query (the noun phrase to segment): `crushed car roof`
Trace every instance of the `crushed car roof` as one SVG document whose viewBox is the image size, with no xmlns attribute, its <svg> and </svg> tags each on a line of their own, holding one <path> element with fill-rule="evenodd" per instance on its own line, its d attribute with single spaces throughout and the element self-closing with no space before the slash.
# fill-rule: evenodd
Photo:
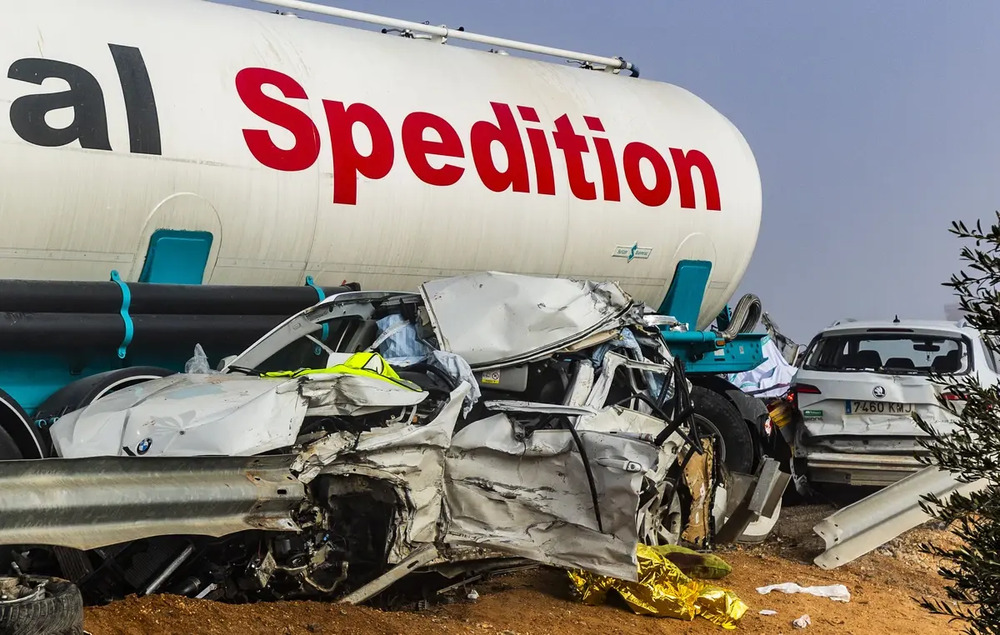
<svg viewBox="0 0 1000 635">
<path fill-rule="evenodd" d="M 599 283 L 558 278 L 546 278 L 496 272 L 485 272 L 427 282 L 421 286 L 421 294 L 442 349 L 465 358 L 473 368 L 492 365 L 521 363 L 567 346 L 611 325 L 633 306 L 632 300 L 616 283 Z"/>
</svg>

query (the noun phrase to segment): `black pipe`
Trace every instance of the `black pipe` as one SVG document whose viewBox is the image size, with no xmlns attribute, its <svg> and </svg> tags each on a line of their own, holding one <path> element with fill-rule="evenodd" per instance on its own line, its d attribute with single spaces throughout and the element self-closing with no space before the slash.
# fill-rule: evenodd
<svg viewBox="0 0 1000 635">
<path fill-rule="evenodd" d="M 127 283 L 131 298 L 130 313 L 141 314 L 261 315 L 290 315 L 320 301 L 319 295 L 314 288 L 307 286 L 178 285 L 169 284 Z M 0 280 L 0 311 L 24 313 L 70 313 L 117 314 L 122 308 L 122 291 L 117 282 Z M 358 286 L 353 284 L 344 286 L 324 287 L 323 291 L 326 296 L 345 291 L 357 290 Z"/>
<path fill-rule="evenodd" d="M 208 350 L 227 349 L 227 354 L 238 352 L 286 319 L 287 315 L 131 315 L 134 333 L 128 351 L 137 351 L 153 349 L 171 351 L 189 351 L 199 342 Z M 125 338 L 125 327 L 121 315 L 48 313 L 0 313 L 0 351 L 18 351 L 87 352 L 101 350 L 116 350 Z"/>
<path fill-rule="evenodd" d="M 640 78 L 640 71 L 637 65 L 627 62 L 623 57 L 618 57 L 624 64 L 622 70 L 626 70 L 630 72 L 630 77 L 635 78 Z"/>
</svg>

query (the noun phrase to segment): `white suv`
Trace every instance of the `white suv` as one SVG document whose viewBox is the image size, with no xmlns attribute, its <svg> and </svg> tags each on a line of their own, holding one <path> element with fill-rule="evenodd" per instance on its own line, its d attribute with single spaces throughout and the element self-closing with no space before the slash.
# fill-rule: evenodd
<svg viewBox="0 0 1000 635">
<path fill-rule="evenodd" d="M 921 468 L 915 457 L 924 451 L 916 441 L 924 435 L 911 416 L 914 412 L 944 433 L 954 429 L 954 416 L 938 404 L 937 397 L 945 389 L 931 380 L 930 373 L 957 376 L 973 373 L 982 385 L 998 382 L 997 356 L 977 330 L 956 322 L 900 321 L 838 323 L 817 335 L 799 360 L 790 400 L 798 411 L 794 433 L 792 469 L 800 484 L 803 476 L 807 482 L 878 486 L 888 485 Z"/>
</svg>

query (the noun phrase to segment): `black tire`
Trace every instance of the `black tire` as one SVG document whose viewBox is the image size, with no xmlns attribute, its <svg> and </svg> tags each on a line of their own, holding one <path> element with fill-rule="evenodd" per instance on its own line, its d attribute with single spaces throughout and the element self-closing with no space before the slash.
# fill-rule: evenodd
<svg viewBox="0 0 1000 635">
<path fill-rule="evenodd" d="M 56 578 L 37 578 L 28 576 L 21 579 L 32 592 L 39 584 L 44 584 L 46 593 L 40 598 L 32 598 L 19 601 L 0 601 L 0 633 L 7 635 L 81 635 L 83 631 L 83 603 L 79 589 L 68 581 Z M 5 578 L 0 581 L 12 583 L 18 582 L 18 578 Z"/>
<path fill-rule="evenodd" d="M 696 420 L 699 425 L 706 427 L 718 436 L 720 443 L 719 453 L 722 462 L 730 472 L 752 474 L 755 461 L 755 447 L 750 429 L 740 413 L 724 396 L 701 386 L 693 386 L 691 393 Z"/>
<path fill-rule="evenodd" d="M 31 419 L 26 412 L 7 392 L 0 390 L 0 427 L 13 442 L 21 456 L 18 458 L 31 459 L 37 459 L 47 456 L 47 436 Z"/>
<path fill-rule="evenodd" d="M 740 413 L 743 420 L 747 423 L 754 446 L 754 461 L 752 469 L 756 472 L 765 456 L 771 456 L 771 448 L 776 431 L 772 431 L 772 435 L 768 437 L 765 428 L 765 424 L 769 418 L 769 413 L 763 400 L 749 395 L 736 388 L 727 388 L 724 395 Z"/>
<path fill-rule="evenodd" d="M 19 460 L 25 458 L 13 438 L 5 429 L 0 426 L 0 461 L 5 460 Z"/>
<path fill-rule="evenodd" d="M 136 366 L 97 374 L 68 384 L 49 397 L 36 411 L 35 419 L 46 424 L 38 428 L 43 437 L 45 451 L 49 457 L 53 454 L 51 438 L 47 428 L 60 417 L 88 405 L 99 398 L 126 387 L 142 382 L 175 374 L 175 371 L 159 367 Z"/>
</svg>

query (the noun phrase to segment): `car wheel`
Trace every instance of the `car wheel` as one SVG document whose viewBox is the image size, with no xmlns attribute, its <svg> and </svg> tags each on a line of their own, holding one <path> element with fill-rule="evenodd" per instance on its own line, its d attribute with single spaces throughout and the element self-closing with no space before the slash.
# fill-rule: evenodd
<svg viewBox="0 0 1000 635">
<path fill-rule="evenodd" d="M 0 578 L 0 593 L 4 599 L 0 599 L 0 632 L 13 635 L 79 635 L 83 633 L 83 604 L 79 589 L 68 581 L 56 578 L 42 578 L 25 576 L 20 578 L 8 577 Z"/>
<path fill-rule="evenodd" d="M 668 479 L 661 483 L 656 494 L 646 507 L 640 531 L 640 538 L 644 544 L 651 546 L 673 545 L 678 543 L 684 527 L 684 506 L 676 480 Z"/>
<path fill-rule="evenodd" d="M 752 475 L 754 461 L 754 443 L 749 429 L 740 412 L 723 396 L 701 386 L 693 386 L 691 393 L 695 414 L 694 419 L 700 429 L 709 431 L 715 435 L 718 440 L 718 449 L 719 460 L 729 471 Z"/>
</svg>

